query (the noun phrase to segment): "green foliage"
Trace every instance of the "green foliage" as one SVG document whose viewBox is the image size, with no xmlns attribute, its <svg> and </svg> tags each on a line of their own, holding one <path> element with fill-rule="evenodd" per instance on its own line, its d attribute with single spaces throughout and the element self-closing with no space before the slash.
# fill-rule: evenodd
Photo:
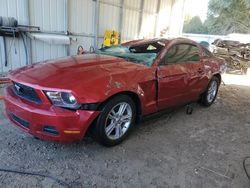
<svg viewBox="0 0 250 188">
<path fill-rule="evenodd" d="M 197 16 L 192 18 L 186 19 L 184 23 L 183 32 L 192 33 L 215 34 L 219 34 L 224 35 L 232 33 L 250 33 L 250 0 L 210 0 L 208 7 L 208 15 L 207 19 L 203 24 Z"/>
<path fill-rule="evenodd" d="M 250 33 L 250 1 L 248 0 L 210 0 L 209 2 L 208 13 L 208 17 L 204 25 L 206 25 L 208 29 L 208 33 L 213 34 L 219 34 L 240 33 Z"/>
<path fill-rule="evenodd" d="M 199 34 L 204 33 L 206 32 L 206 28 L 204 27 L 202 22 L 200 18 L 201 17 L 196 16 L 190 19 L 190 17 L 186 17 L 184 22 L 183 31 L 185 33 L 195 33 Z"/>
</svg>

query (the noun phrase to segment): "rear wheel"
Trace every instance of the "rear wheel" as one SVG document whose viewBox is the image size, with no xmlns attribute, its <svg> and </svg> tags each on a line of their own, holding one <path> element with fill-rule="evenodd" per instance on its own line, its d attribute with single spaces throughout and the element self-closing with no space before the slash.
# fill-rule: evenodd
<svg viewBox="0 0 250 188">
<path fill-rule="evenodd" d="M 201 101 L 202 105 L 206 106 L 210 106 L 213 103 L 217 96 L 219 85 L 220 83 L 218 78 L 214 76 L 210 81 L 208 85 L 207 90 L 202 94 Z"/>
<path fill-rule="evenodd" d="M 97 140 L 102 144 L 106 146 L 113 146 L 118 144 L 122 141 L 123 141 L 130 131 L 135 122 L 136 110 L 135 105 L 133 101 L 129 96 L 123 95 L 118 95 L 112 99 L 107 102 L 104 106 L 101 113 L 96 122 L 94 130 L 94 134 Z"/>
</svg>

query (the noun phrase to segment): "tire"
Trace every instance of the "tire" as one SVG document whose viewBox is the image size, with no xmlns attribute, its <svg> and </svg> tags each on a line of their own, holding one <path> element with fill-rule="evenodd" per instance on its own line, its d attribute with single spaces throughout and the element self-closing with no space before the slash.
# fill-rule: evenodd
<svg viewBox="0 0 250 188">
<path fill-rule="evenodd" d="M 95 123 L 93 131 L 94 137 L 99 143 L 105 146 L 109 147 L 114 146 L 122 142 L 128 135 L 135 123 L 136 111 L 135 103 L 133 101 L 129 96 L 125 95 L 120 95 L 116 96 L 110 100 L 102 107 L 102 111 Z M 120 111 L 120 116 L 119 114 Z"/>
<path fill-rule="evenodd" d="M 215 100 L 217 96 L 218 91 L 220 83 L 219 79 L 215 76 L 213 76 L 209 83 L 207 88 L 206 91 L 202 94 L 201 99 L 201 103 L 203 106 L 207 106 L 207 107 L 211 105 Z"/>
</svg>

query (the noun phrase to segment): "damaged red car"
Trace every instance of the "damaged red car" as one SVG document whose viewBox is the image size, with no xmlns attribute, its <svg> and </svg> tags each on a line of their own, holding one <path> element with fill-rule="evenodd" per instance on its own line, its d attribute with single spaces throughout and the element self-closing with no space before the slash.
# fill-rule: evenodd
<svg viewBox="0 0 250 188">
<path fill-rule="evenodd" d="M 190 103 L 198 100 L 205 106 L 210 106 L 215 100 L 221 80 L 221 74 L 225 68 L 224 60 L 216 58 L 205 48 L 193 41 L 181 38 L 175 39 L 156 39 L 131 41 L 118 46 L 108 47 L 98 50 L 93 54 L 87 54 L 80 56 L 73 56 L 34 64 L 12 71 L 9 76 L 13 84 L 8 87 L 5 92 L 5 100 L 6 114 L 11 121 L 17 126 L 36 137 L 46 140 L 64 142 L 80 141 L 85 135 L 89 129 L 98 141 L 104 145 L 111 146 L 118 144 L 128 135 L 137 120 L 144 116 L 169 108 Z"/>
</svg>

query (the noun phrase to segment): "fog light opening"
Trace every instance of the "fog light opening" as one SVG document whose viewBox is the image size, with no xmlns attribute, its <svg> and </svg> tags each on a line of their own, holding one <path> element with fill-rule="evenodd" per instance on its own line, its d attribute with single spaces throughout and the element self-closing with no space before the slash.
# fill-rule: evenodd
<svg viewBox="0 0 250 188">
<path fill-rule="evenodd" d="M 43 132 L 48 133 L 54 136 L 60 135 L 59 134 L 55 127 L 46 125 L 43 127 Z"/>
</svg>

